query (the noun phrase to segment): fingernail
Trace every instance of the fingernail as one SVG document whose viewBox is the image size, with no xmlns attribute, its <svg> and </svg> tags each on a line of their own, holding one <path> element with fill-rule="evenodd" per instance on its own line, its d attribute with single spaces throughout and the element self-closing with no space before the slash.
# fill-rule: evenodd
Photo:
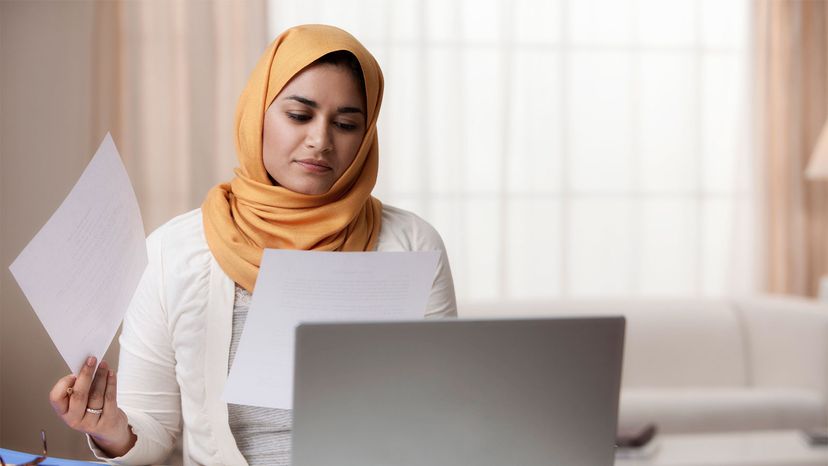
<svg viewBox="0 0 828 466">
<path fill-rule="evenodd" d="M 86 362 L 87 366 L 92 367 L 94 366 L 95 362 L 95 357 L 91 356 L 89 356 Z"/>
</svg>

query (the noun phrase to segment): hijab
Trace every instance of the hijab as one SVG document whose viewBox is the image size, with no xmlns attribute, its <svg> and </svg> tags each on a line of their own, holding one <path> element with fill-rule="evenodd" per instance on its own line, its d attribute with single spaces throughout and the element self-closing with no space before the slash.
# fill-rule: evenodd
<svg viewBox="0 0 828 466">
<path fill-rule="evenodd" d="M 264 248 L 326 251 L 366 251 L 375 249 L 381 226 L 382 205 L 379 200 L 371 196 L 378 172 L 378 146 L 376 125 L 383 92 L 383 77 L 376 60 L 352 35 L 338 28 L 322 25 L 304 25 L 289 29 L 274 40 L 260 58 L 239 99 L 235 119 L 235 144 L 239 166 L 234 170 L 235 176 L 230 182 L 217 185 L 209 191 L 202 205 L 204 231 L 208 246 L 223 271 L 240 286 L 252 293 Z M 338 51 L 348 51 L 356 57 L 364 75 L 366 110 L 366 132 L 353 162 L 326 193 L 317 195 L 297 193 L 272 183 L 263 163 L 262 141 L 265 112 L 278 94 L 292 78 L 324 55 Z"/>
</svg>

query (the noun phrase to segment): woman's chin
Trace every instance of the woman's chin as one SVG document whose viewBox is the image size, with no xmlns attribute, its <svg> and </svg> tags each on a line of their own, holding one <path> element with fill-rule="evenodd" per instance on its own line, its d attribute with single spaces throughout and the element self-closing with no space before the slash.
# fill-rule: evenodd
<svg viewBox="0 0 828 466">
<path fill-rule="evenodd" d="M 318 195 L 325 194 L 330 189 L 330 185 L 326 183 L 320 183 L 318 181 L 314 182 L 298 184 L 292 187 L 287 188 L 297 193 L 308 195 Z"/>
</svg>

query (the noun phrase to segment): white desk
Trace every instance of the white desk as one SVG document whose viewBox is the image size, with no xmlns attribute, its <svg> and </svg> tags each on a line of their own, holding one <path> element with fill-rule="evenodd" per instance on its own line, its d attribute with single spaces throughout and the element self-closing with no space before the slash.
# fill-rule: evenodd
<svg viewBox="0 0 828 466">
<path fill-rule="evenodd" d="M 802 433 L 797 431 L 756 431 L 724 433 L 669 435 L 660 435 L 657 441 L 659 446 L 649 458 L 635 459 L 616 459 L 615 466 L 828 466 L 828 447 L 822 446 L 816 447 L 809 445 Z"/>
</svg>

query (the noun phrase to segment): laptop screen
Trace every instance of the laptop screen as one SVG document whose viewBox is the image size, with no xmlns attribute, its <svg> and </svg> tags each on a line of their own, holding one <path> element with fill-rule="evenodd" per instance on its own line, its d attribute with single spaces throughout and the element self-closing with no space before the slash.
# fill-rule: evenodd
<svg viewBox="0 0 828 466">
<path fill-rule="evenodd" d="M 294 394 L 292 466 L 315 466 L 327 464 L 371 466 L 446 465 L 533 465 L 604 466 L 613 465 L 625 321 L 620 317 L 601 317 L 510 320 L 452 320 L 408 322 L 305 324 L 297 327 Z"/>
</svg>

